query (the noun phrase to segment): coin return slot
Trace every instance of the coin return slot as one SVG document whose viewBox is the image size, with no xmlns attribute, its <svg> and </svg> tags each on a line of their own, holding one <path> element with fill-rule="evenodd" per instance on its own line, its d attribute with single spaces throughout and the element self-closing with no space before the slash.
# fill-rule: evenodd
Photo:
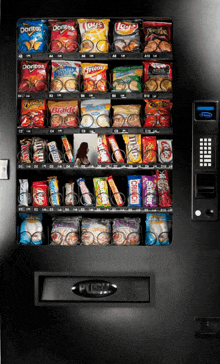
<svg viewBox="0 0 220 364">
<path fill-rule="evenodd" d="M 216 178 L 215 174 L 196 174 L 195 183 L 195 197 L 198 198 L 211 199 L 216 197 Z M 206 213 L 207 215 L 211 215 L 215 212 L 212 210 L 207 210 Z"/>
</svg>

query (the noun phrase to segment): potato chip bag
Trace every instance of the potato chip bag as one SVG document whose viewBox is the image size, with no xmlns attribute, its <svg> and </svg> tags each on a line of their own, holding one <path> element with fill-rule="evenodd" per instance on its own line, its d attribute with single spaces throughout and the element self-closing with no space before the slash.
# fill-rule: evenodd
<svg viewBox="0 0 220 364">
<path fill-rule="evenodd" d="M 143 62 L 144 66 L 144 79 L 145 91 L 152 92 L 158 91 L 163 92 L 172 92 L 172 63 L 165 63 L 161 61 L 145 61 L 147 62 Z"/>
<path fill-rule="evenodd" d="M 131 164 L 136 163 L 142 163 L 141 146 L 141 134 L 123 134 L 123 138 L 126 145 L 126 149 L 127 163 Z"/>
<path fill-rule="evenodd" d="M 142 88 L 141 83 L 141 79 L 143 72 L 143 67 L 141 66 L 120 66 L 122 67 L 117 67 L 113 69 L 113 91 L 126 92 L 134 92 L 136 91 L 141 92 Z"/>
<path fill-rule="evenodd" d="M 113 38 L 113 43 L 116 51 L 136 51 L 140 50 L 140 44 L 141 46 L 140 37 L 140 32 L 139 25 L 138 21 L 134 21 L 126 20 L 127 21 L 122 21 L 116 22 L 114 25 Z"/>
<path fill-rule="evenodd" d="M 141 105 L 114 105 L 113 107 L 112 105 L 113 113 L 113 127 L 141 127 L 140 113 L 141 109 Z"/>
<path fill-rule="evenodd" d="M 51 86 L 51 91 L 54 92 L 76 92 L 79 88 L 79 82 L 80 66 L 81 62 L 69 61 L 59 61 L 55 60 L 57 61 L 52 61 L 52 65 Z"/>
<path fill-rule="evenodd" d="M 109 26 L 109 19 L 77 19 L 79 26 L 82 41 L 81 46 L 81 50 L 79 51 L 83 53 L 87 52 L 91 52 L 98 53 L 103 52 L 107 53 L 109 50 L 108 36 Z"/>
</svg>

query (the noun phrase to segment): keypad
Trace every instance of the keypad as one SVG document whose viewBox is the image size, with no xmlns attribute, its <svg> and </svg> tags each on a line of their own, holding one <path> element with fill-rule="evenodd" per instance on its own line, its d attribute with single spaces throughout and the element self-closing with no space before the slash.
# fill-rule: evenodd
<svg viewBox="0 0 220 364">
<path fill-rule="evenodd" d="M 200 138 L 199 143 L 199 163 L 200 167 L 212 167 L 212 138 Z"/>
</svg>

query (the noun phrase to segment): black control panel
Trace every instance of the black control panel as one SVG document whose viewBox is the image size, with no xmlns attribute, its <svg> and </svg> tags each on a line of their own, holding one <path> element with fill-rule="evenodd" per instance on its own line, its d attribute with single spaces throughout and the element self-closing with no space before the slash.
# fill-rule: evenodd
<svg viewBox="0 0 220 364">
<path fill-rule="evenodd" d="M 219 106 L 218 101 L 213 101 L 209 100 L 207 101 L 196 101 L 193 103 L 192 122 L 192 206 L 191 217 L 193 220 L 204 221 L 214 221 L 218 219 L 218 204 L 217 181 L 217 165 L 219 117 Z"/>
</svg>

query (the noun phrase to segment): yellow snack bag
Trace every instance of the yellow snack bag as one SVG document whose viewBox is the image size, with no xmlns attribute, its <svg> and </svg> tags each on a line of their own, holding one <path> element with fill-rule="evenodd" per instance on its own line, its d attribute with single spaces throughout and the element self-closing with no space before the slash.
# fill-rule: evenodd
<svg viewBox="0 0 220 364">
<path fill-rule="evenodd" d="M 80 53 L 91 52 L 98 53 L 103 52 L 107 53 L 109 50 L 108 36 L 109 28 L 109 19 L 77 19 L 79 26 L 81 37 L 81 48 Z"/>
<path fill-rule="evenodd" d="M 141 146 L 141 134 L 123 134 L 123 138 L 126 145 L 126 151 L 127 163 L 129 164 L 138 163 L 142 163 Z"/>
</svg>

